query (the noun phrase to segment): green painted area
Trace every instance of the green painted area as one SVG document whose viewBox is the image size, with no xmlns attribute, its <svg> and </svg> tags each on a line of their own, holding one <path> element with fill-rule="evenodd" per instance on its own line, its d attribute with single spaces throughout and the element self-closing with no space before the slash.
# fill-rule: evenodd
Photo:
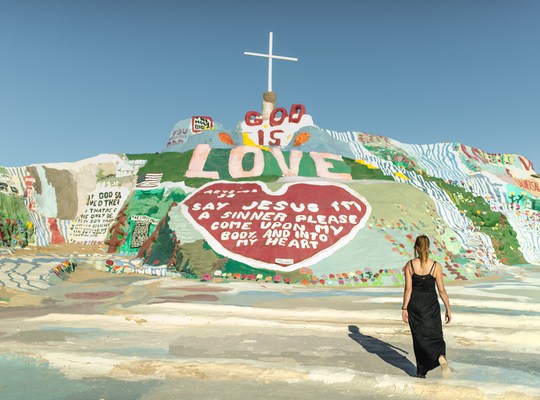
<svg viewBox="0 0 540 400">
<path fill-rule="evenodd" d="M 489 204 L 481 197 L 476 196 L 469 192 L 459 187 L 447 183 L 440 179 L 432 178 L 442 189 L 446 191 L 459 210 L 465 214 L 472 222 L 474 226 L 491 238 L 493 246 L 500 261 L 505 264 L 513 265 L 527 263 L 520 251 L 520 247 L 516 233 L 504 214 L 492 210 Z"/>
<path fill-rule="evenodd" d="M 339 174 L 343 173 L 352 174 L 352 169 L 354 167 L 344 160 L 351 160 L 349 159 L 343 158 L 343 161 L 331 159 L 325 159 L 326 162 L 332 164 L 332 168 L 329 168 L 329 172 Z M 302 161 L 309 161 L 309 167 L 307 165 L 303 168 L 309 168 L 309 170 L 310 174 L 303 172 L 302 167 L 302 162 L 300 166 L 301 175 L 306 176 L 316 176 L 316 168 L 314 163 L 311 157 L 307 157 L 303 156 Z"/>
<path fill-rule="evenodd" d="M 176 258 L 176 269 L 184 275 L 195 277 L 208 273 L 212 274 L 215 270 L 220 269 L 223 264 L 224 259 L 219 255 L 203 240 L 199 240 L 185 244 L 180 244 L 177 257 Z"/>
<path fill-rule="evenodd" d="M 384 146 L 364 144 L 364 147 L 370 151 L 374 155 L 384 160 L 392 162 L 395 165 L 410 170 L 417 168 L 417 166 L 413 159 L 412 159 L 403 151 L 399 150 L 396 148 L 392 148 L 388 145 Z"/>
<path fill-rule="evenodd" d="M 145 215 L 159 220 L 165 216 L 172 202 L 180 203 L 188 195 L 180 188 L 174 188 L 171 190 L 167 191 L 163 188 L 158 189 L 148 190 L 136 190 L 133 194 L 129 201 L 127 212 L 128 215 Z"/>
<path fill-rule="evenodd" d="M 35 239 L 35 229 L 31 222 L 30 216 L 25 205 L 22 197 L 16 196 L 10 196 L 0 192 L 0 246 L 16 246 L 25 247 L 30 243 L 34 243 Z"/>
<path fill-rule="evenodd" d="M 30 221 L 30 217 L 25 205 L 22 197 L 18 196 L 10 196 L 0 192 L 0 218 L 15 220 L 20 220 L 24 222 Z"/>
<path fill-rule="evenodd" d="M 143 167 L 139 169 L 139 174 L 150 173 L 163 173 L 162 181 L 169 181 L 176 182 L 183 181 L 191 159 L 193 151 L 188 151 L 183 153 L 172 152 L 158 153 L 126 154 L 126 157 L 131 160 L 147 160 L 147 163 Z"/>
<path fill-rule="evenodd" d="M 390 176 L 385 175 L 380 169 L 376 168 L 370 168 L 366 165 L 361 164 L 352 159 L 347 158 L 343 158 L 344 163 L 350 168 L 350 174 L 351 174 L 353 180 L 361 180 L 365 179 L 380 180 L 385 180 L 394 181 L 394 179 Z M 349 171 L 341 171 L 344 172 L 349 172 Z"/>
<path fill-rule="evenodd" d="M 128 201 L 127 211 L 126 211 L 128 227 L 128 233 L 125 241 L 121 247 L 120 252 L 127 254 L 133 254 L 137 253 L 140 246 L 137 242 L 135 246 L 132 246 L 133 242 L 133 235 L 138 223 L 134 218 L 137 216 L 149 217 L 153 220 L 148 220 L 148 237 L 152 234 L 160 220 L 166 215 L 170 207 L 173 202 L 180 203 L 187 195 L 182 188 L 173 188 L 171 191 L 162 188 L 151 190 L 135 190 Z"/>
</svg>

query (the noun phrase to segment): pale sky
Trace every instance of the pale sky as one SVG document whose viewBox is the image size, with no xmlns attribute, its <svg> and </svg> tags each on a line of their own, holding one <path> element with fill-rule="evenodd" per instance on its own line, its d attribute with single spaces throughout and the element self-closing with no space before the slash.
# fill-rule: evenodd
<svg viewBox="0 0 540 400">
<path fill-rule="evenodd" d="M 268 52 L 268 32 L 274 31 L 274 54 L 299 58 L 299 62 L 279 61 L 274 62 L 273 84 L 280 106 L 288 108 L 294 103 L 303 103 L 318 127 L 336 130 L 362 131 L 387 136 L 405 143 L 461 142 L 494 153 L 516 153 L 528 157 L 540 171 L 540 1 L 456 0 L 452 1 L 420 0 L 333 1 L 329 2 L 293 1 L 258 2 L 97 0 L 93 1 L 0 0 L 0 136 L 4 145 L 0 165 L 13 166 L 47 162 L 74 161 L 103 153 L 136 153 L 162 151 L 175 122 L 196 115 L 207 115 L 232 130 L 248 110 L 260 110 L 262 94 L 267 87 L 267 62 L 262 59 L 243 55 L 243 51 Z"/>
</svg>

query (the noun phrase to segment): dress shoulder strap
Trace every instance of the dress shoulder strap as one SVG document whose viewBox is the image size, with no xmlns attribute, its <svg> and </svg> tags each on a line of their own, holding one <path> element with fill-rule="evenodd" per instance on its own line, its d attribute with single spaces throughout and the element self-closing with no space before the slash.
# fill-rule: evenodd
<svg viewBox="0 0 540 400">
<path fill-rule="evenodd" d="M 412 269 L 413 273 L 415 273 L 413 264 L 413 260 L 412 259 L 409 261 Z"/>
<path fill-rule="evenodd" d="M 429 274 L 432 275 L 432 273 L 436 265 L 436 261 L 435 260 L 430 270 Z"/>
</svg>

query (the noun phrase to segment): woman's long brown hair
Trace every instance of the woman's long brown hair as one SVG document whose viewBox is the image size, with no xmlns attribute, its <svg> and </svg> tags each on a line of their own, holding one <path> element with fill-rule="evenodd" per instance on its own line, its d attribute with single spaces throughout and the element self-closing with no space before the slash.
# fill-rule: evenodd
<svg viewBox="0 0 540 400">
<path fill-rule="evenodd" d="M 425 235 L 421 235 L 416 238 L 416 240 L 414 246 L 414 250 L 415 256 L 419 258 L 422 266 L 427 262 L 429 255 L 429 250 L 430 242 L 429 238 Z"/>
</svg>

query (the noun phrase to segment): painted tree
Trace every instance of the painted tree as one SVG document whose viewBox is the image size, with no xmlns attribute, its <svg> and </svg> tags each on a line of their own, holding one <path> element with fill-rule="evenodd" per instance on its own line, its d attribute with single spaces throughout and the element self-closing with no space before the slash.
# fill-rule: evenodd
<svg viewBox="0 0 540 400">
<path fill-rule="evenodd" d="M 119 212 L 115 221 L 109 228 L 109 237 L 104 243 L 108 246 L 107 253 L 116 253 L 121 245 L 123 244 L 126 239 L 127 229 L 127 218 L 126 211 L 128 206 L 128 202 L 126 202 Z"/>
<path fill-rule="evenodd" d="M 167 214 L 161 220 L 152 234 L 139 249 L 138 257 L 143 259 L 147 264 L 154 265 L 158 265 L 169 264 L 172 258 L 176 257 L 176 253 L 178 242 L 176 235 L 170 228 L 169 223 L 170 219 L 168 211 Z M 177 205 L 177 202 L 172 202 L 169 208 L 169 210 Z M 176 263 L 176 259 L 172 261 Z"/>
<path fill-rule="evenodd" d="M 151 250 L 145 259 L 145 263 L 152 265 L 163 265 L 165 264 L 170 267 L 176 264 L 176 252 L 178 248 L 178 241 L 174 232 L 170 228 L 169 224 L 170 218 L 168 214 L 164 218 L 164 223 L 157 229 L 158 233 L 155 241 L 151 247 Z"/>
</svg>

